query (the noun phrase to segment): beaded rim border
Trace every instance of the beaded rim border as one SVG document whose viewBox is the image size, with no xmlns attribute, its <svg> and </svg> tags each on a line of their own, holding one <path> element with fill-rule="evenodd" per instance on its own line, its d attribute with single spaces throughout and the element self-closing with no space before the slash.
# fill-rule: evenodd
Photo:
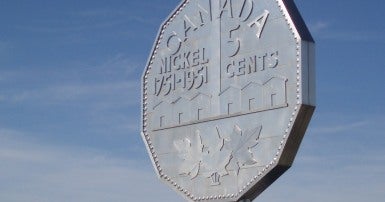
<svg viewBox="0 0 385 202">
<path fill-rule="evenodd" d="M 142 115 L 142 134 L 148 150 L 152 157 L 153 164 L 157 171 L 160 178 L 171 184 L 171 186 L 182 193 L 189 199 L 194 201 L 215 200 L 228 199 L 237 198 L 251 186 L 255 184 L 277 164 L 284 148 L 284 146 L 287 140 L 295 119 L 298 113 L 299 108 L 301 104 L 301 42 L 301 38 L 296 28 L 294 23 L 290 17 L 290 15 L 286 8 L 285 4 L 282 2 L 285 0 L 274 0 L 278 5 L 279 10 L 285 19 L 286 23 L 294 37 L 296 44 L 296 60 L 297 64 L 296 81 L 296 97 L 297 101 L 286 129 L 275 156 L 273 160 L 267 165 L 255 176 L 248 182 L 236 193 L 224 195 L 196 197 L 187 190 L 176 183 L 171 178 L 164 174 L 151 141 L 151 139 L 147 133 L 147 124 L 148 119 L 147 116 L 148 106 L 147 100 L 148 90 L 147 86 L 148 82 L 147 79 L 160 44 L 165 30 L 169 25 L 190 2 L 190 0 L 184 0 L 162 25 L 156 41 L 157 41 L 152 50 L 153 50 L 148 62 L 143 76 L 142 97 L 142 108 L 143 106 Z"/>
</svg>

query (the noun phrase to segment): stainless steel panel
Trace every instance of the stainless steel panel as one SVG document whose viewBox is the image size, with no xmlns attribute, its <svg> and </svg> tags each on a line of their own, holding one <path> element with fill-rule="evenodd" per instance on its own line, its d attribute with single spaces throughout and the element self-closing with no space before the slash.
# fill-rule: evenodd
<svg viewBox="0 0 385 202">
<path fill-rule="evenodd" d="M 247 199 L 252 200 L 285 171 L 293 161 L 315 105 L 314 43 L 295 7 L 292 1 L 274 0 L 186 0 L 174 11 L 161 27 L 142 79 L 143 83 L 142 136 L 159 178 L 187 199 L 193 201 L 237 201 Z"/>
</svg>

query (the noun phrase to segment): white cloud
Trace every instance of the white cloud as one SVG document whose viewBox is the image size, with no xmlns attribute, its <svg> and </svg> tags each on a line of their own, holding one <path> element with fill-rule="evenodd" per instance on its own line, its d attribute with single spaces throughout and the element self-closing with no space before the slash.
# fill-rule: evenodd
<svg viewBox="0 0 385 202">
<path fill-rule="evenodd" d="M 109 58 L 103 63 L 96 67 L 93 67 L 99 70 L 99 73 L 102 73 L 108 75 L 116 75 L 125 78 L 131 75 L 137 71 L 139 67 L 139 65 L 134 63 L 135 59 L 134 59 L 130 56 L 126 54 L 119 53 Z"/>
<path fill-rule="evenodd" d="M 382 130 L 385 130 L 385 125 L 381 124 L 385 121 L 385 116 L 381 114 L 365 114 L 363 113 L 359 116 L 348 114 L 344 114 L 332 112 L 322 112 L 320 113 L 316 113 L 314 119 L 317 121 L 312 123 L 313 124 L 311 128 L 309 128 L 309 132 L 313 133 L 318 136 L 318 135 L 322 134 L 323 137 L 337 134 L 341 134 L 341 136 L 348 134 L 349 135 L 358 135 L 375 137 L 380 138 L 384 138 L 380 134 Z"/>
<path fill-rule="evenodd" d="M 18 106 L 27 106 L 32 109 L 35 107 L 41 108 L 51 113 L 60 113 L 60 110 L 65 109 L 71 117 L 77 118 L 77 123 L 82 123 L 86 125 L 82 130 L 86 129 L 90 132 L 105 136 L 114 136 L 115 138 L 120 135 L 124 135 L 128 133 L 138 133 L 139 129 L 139 109 L 140 97 L 139 82 L 108 82 L 110 83 L 86 84 L 61 84 L 54 86 L 44 87 L 40 89 L 23 90 L 20 92 L 12 92 L 7 95 L 0 95 L 0 101 L 3 105 Z M 63 128 L 62 122 L 54 122 L 47 123 L 53 126 Z M 74 127 L 79 127 L 74 123 L 70 123 Z M 80 119 L 77 117 L 83 117 Z"/>
<path fill-rule="evenodd" d="M 62 84 L 51 86 L 34 89 L 24 89 L 19 91 L 7 93 L 9 95 L 1 95 L 8 101 L 14 103 L 29 102 L 29 104 L 47 104 L 84 105 L 84 101 L 89 101 L 87 107 L 96 105 L 100 108 L 110 108 L 122 106 L 122 105 L 127 106 L 138 104 L 140 91 L 139 90 L 140 86 L 139 82 L 131 81 L 125 82 L 114 82 L 102 83 L 80 84 Z"/>
<path fill-rule="evenodd" d="M 41 21 L 34 21 L 30 24 L 21 26 L 20 25 L 16 26 L 19 30 L 28 32 L 32 32 L 48 34 L 69 33 L 80 32 L 84 32 L 94 30 L 106 29 L 114 27 L 118 27 L 122 25 L 126 24 L 130 21 L 126 19 L 113 19 L 94 21 L 89 21 L 78 19 L 72 20 L 71 23 L 67 23 L 70 21 L 55 20 L 49 19 L 44 21 L 40 20 Z"/>
<path fill-rule="evenodd" d="M 359 128 L 367 126 L 370 122 L 366 121 L 356 121 L 358 122 L 346 123 L 342 123 L 337 124 L 335 123 L 330 125 L 326 125 L 313 129 L 313 132 L 316 133 L 328 134 L 333 133 L 340 133 L 353 130 Z"/>
<path fill-rule="evenodd" d="M 95 64 L 86 63 L 70 65 L 65 63 L 62 68 L 35 67 L 31 68 L 24 68 L 19 70 L 7 69 L 0 70 L 0 77 L 4 78 L 0 82 L 0 100 L 5 112 L 21 117 L 17 122 L 29 124 L 34 119 L 42 125 L 35 124 L 34 127 L 40 130 L 47 125 L 61 130 L 71 128 L 74 130 L 83 130 L 83 135 L 87 132 L 91 134 L 102 136 L 110 136 L 114 135 L 115 137 L 129 133 L 138 133 L 140 98 L 140 83 L 139 78 L 132 79 L 135 67 L 127 56 L 120 54 L 107 58 Z M 35 112 L 41 112 L 51 117 L 55 117 L 60 114 L 61 118 L 43 121 L 44 117 L 35 117 Z M 16 107 L 26 109 L 22 111 L 12 111 L 8 110 Z M 26 110 L 30 113 L 22 115 Z"/>
<path fill-rule="evenodd" d="M 384 40 L 384 33 L 378 30 L 357 30 L 345 29 L 347 28 L 342 29 L 341 25 L 337 25 L 333 23 L 327 21 L 321 20 L 309 24 L 309 28 L 312 34 L 317 37 L 321 39 L 335 40 L 344 41 L 365 41 Z"/>
<path fill-rule="evenodd" d="M 100 35 L 103 30 L 108 31 L 114 28 L 116 30 L 115 33 L 122 29 L 123 25 L 127 25 L 133 22 L 136 22 L 144 24 L 153 24 L 155 19 L 151 17 L 143 17 L 136 15 L 134 15 L 126 9 L 116 8 L 118 9 L 100 8 L 89 9 L 78 12 L 64 12 L 60 14 L 66 18 L 61 19 L 57 18 L 49 19 L 35 19 L 31 20 L 29 24 L 23 25 L 16 25 L 15 27 L 22 31 L 31 32 L 41 33 L 46 34 L 64 34 L 78 33 L 82 32 L 83 34 L 92 31 L 98 30 Z"/>
<path fill-rule="evenodd" d="M 152 169 L 141 160 L 117 158 L 106 155 L 101 152 L 78 148 L 59 148 L 26 138 L 23 133 L 2 129 L 0 135 L 0 200 L 10 202 L 22 202 L 26 201 L 35 202 L 49 202 L 53 201 L 58 202 L 76 201 L 87 202 L 108 202 L 112 201 L 116 202 L 139 201 L 181 201 L 181 198 L 169 191 L 167 187 L 158 182 Z"/>
<path fill-rule="evenodd" d="M 136 15 L 132 15 L 131 13 L 126 10 L 120 9 L 114 9 L 101 8 L 97 9 L 92 9 L 84 10 L 75 14 L 74 16 L 82 18 L 89 18 L 96 19 L 94 18 L 109 19 L 113 19 L 117 18 L 122 19 L 134 21 L 141 23 L 148 24 L 152 24 L 154 20 L 151 16 L 144 17 Z"/>
<path fill-rule="evenodd" d="M 353 153 L 349 156 L 329 156 L 315 155 L 311 156 L 307 155 L 300 155 L 297 159 L 293 167 L 286 173 L 264 193 L 255 201 L 262 202 L 280 202 L 284 201 L 289 202 L 322 202 L 326 201 L 333 202 L 340 202 L 381 201 L 385 196 L 383 189 L 385 185 L 385 178 L 379 176 L 385 176 L 385 157 L 379 153 L 373 158 L 367 153 Z"/>
<path fill-rule="evenodd" d="M 326 32 L 321 35 L 321 37 L 325 39 L 329 39 L 345 41 L 376 41 L 374 40 L 383 41 L 384 39 L 384 33 L 380 32 L 372 31 L 368 30 L 362 31 L 363 30 L 358 31 L 354 30 L 347 30 L 341 31 L 336 30 L 334 31 Z"/>
<path fill-rule="evenodd" d="M 256 201 L 261 202 L 279 202 L 283 201 L 290 202 L 322 202 L 326 201 L 333 202 L 340 202 L 381 201 L 385 196 L 383 189 L 385 183 L 385 161 L 385 149 L 381 145 L 384 140 L 383 132 L 385 128 L 383 124 L 385 119 L 384 116 L 366 115 L 362 115 L 359 117 L 353 117 L 348 115 L 334 114 L 316 113 L 313 121 L 303 141 L 302 145 L 292 168 L 286 173 L 261 195 Z"/>
<path fill-rule="evenodd" d="M 96 64 L 78 64 L 80 63 L 67 64 L 60 68 L 36 67 L 23 68 L 22 70 L 0 70 L 0 82 L 2 83 L 1 100 L 15 103 L 30 102 L 49 104 L 73 104 L 83 101 L 88 101 L 89 106 L 97 103 L 100 107 L 125 106 L 139 104 L 140 88 L 140 82 L 139 78 L 132 79 L 134 73 L 136 73 L 138 67 L 129 56 L 122 54 L 117 54 L 111 57 L 106 57 L 103 61 Z"/>
<path fill-rule="evenodd" d="M 87 17 L 93 17 L 91 18 L 100 17 L 119 17 L 127 15 L 127 11 L 113 9 L 101 8 L 97 8 L 95 9 L 91 9 L 85 10 L 75 13 L 74 12 L 74 16 Z"/>
<path fill-rule="evenodd" d="M 318 33 L 325 30 L 329 28 L 330 24 L 328 22 L 322 21 L 318 21 L 318 22 L 311 24 L 310 24 L 309 28 L 311 31 L 311 32 L 315 34 L 316 33 Z"/>
<path fill-rule="evenodd" d="M 179 196 L 157 180 L 148 160 L 127 159 L 110 156 L 102 152 L 83 148 L 59 147 L 35 141 L 26 134 L 16 131 L 0 129 L 0 198 L 4 201 L 16 202 L 29 201 L 33 202 L 90 201 L 102 202 L 107 201 L 121 202 L 132 201 L 157 201 L 161 202 L 176 201 L 184 201 Z M 286 173 L 270 187 L 255 201 L 262 202 L 311 202 L 344 202 L 379 201 L 385 197 L 383 190 L 385 182 L 385 164 L 384 149 L 374 149 L 367 146 L 365 150 L 355 147 L 360 144 L 347 146 L 342 140 L 333 139 L 333 135 L 327 134 L 317 139 L 315 134 L 310 134 L 303 142 L 304 146 L 300 151 L 292 169 Z M 327 148 L 327 141 L 340 141 L 340 148 Z M 355 123 L 351 126 L 342 127 L 345 135 L 356 129 Z"/>
</svg>

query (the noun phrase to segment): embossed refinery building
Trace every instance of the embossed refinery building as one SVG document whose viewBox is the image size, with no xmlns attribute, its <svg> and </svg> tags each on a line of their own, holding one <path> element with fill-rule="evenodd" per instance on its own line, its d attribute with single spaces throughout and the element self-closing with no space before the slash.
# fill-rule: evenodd
<svg viewBox="0 0 385 202">
<path fill-rule="evenodd" d="M 286 87 L 287 79 L 279 77 L 273 77 L 264 82 L 256 82 L 252 81 L 242 87 L 231 85 L 216 96 L 220 98 L 220 114 L 213 116 L 211 111 L 214 107 L 212 101 L 212 95 L 208 95 L 197 91 L 170 100 L 162 101 L 154 106 L 153 119 L 157 128 L 171 127 L 191 123 L 219 118 L 223 118 L 227 116 L 233 116 L 275 109 L 287 106 Z"/>
</svg>

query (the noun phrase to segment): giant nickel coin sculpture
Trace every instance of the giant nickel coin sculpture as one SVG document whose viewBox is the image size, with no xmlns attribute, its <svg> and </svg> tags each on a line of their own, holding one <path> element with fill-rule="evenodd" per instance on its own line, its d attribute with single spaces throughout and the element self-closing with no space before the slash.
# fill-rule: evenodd
<svg viewBox="0 0 385 202">
<path fill-rule="evenodd" d="M 161 26 L 142 79 L 142 136 L 156 171 L 160 179 L 189 201 L 230 201 L 253 200 L 291 166 L 315 107 L 314 42 L 295 5 L 292 0 L 184 0 Z"/>
</svg>

